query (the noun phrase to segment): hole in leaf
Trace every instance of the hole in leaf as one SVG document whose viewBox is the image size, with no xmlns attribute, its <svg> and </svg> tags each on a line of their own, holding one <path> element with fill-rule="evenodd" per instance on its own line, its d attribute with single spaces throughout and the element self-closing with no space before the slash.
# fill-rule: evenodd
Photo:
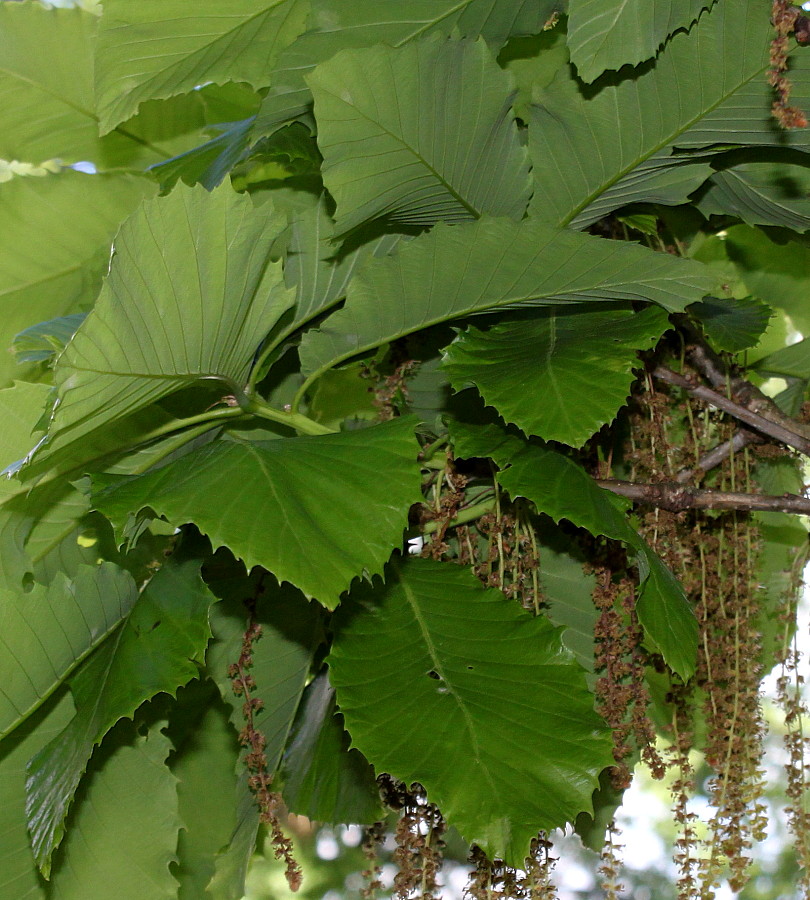
<svg viewBox="0 0 810 900">
<path fill-rule="evenodd" d="M 440 676 L 436 671 L 432 670 L 431 670 L 427 673 L 430 678 L 432 678 L 436 680 L 440 680 Z"/>
</svg>

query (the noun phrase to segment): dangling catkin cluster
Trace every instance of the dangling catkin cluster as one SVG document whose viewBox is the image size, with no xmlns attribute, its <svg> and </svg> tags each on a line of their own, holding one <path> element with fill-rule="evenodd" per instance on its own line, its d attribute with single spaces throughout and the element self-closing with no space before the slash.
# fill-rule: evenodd
<svg viewBox="0 0 810 900">
<path fill-rule="evenodd" d="M 409 788 L 388 776 L 381 776 L 378 780 L 384 802 L 390 808 L 401 812 L 394 833 L 396 845 L 393 858 L 398 870 L 394 880 L 394 897 L 398 900 L 436 900 L 440 897 L 438 877 L 442 865 L 444 844 L 443 837 L 446 826 L 438 807 L 428 802 L 424 788 L 415 782 Z"/>
<path fill-rule="evenodd" d="M 251 607 L 251 620 L 244 634 L 239 659 L 227 668 L 234 694 L 244 698 L 242 709 L 245 725 L 239 735 L 239 741 L 247 750 L 244 760 L 248 775 L 248 785 L 255 798 L 259 811 L 259 820 L 268 830 L 275 857 L 285 862 L 285 875 L 291 891 L 296 892 L 301 884 L 302 876 L 301 869 L 293 854 L 292 841 L 283 833 L 279 820 L 279 813 L 284 804 L 279 793 L 271 790 L 272 777 L 268 771 L 268 762 L 265 752 L 266 738 L 254 725 L 254 714 L 262 709 L 263 701 L 251 695 L 257 685 L 250 671 L 253 665 L 253 646 L 262 636 L 262 626 L 254 619 L 255 607 Z"/>
<path fill-rule="evenodd" d="M 771 18 L 775 34 L 770 46 L 770 68 L 768 74 L 768 81 L 774 89 L 775 96 L 772 106 L 772 115 L 783 129 L 803 128 L 808 126 L 807 118 L 803 112 L 789 103 L 792 86 L 787 73 L 788 67 L 787 55 L 790 35 L 796 33 L 797 40 L 801 43 L 807 43 L 807 21 L 798 8 L 787 0 L 773 0 Z"/>
<path fill-rule="evenodd" d="M 800 671 L 802 656 L 798 648 L 795 630 L 797 588 L 800 580 L 797 566 L 795 582 L 786 594 L 780 618 L 784 624 L 783 637 L 777 652 L 780 671 L 777 681 L 777 701 L 783 712 L 785 729 L 783 739 L 788 758 L 785 767 L 787 784 L 786 793 L 788 804 L 785 810 L 789 830 L 793 835 L 799 869 L 797 889 L 802 900 L 810 899 L 810 735 L 805 732 L 808 721 L 808 707 L 803 698 L 806 680 Z"/>
</svg>

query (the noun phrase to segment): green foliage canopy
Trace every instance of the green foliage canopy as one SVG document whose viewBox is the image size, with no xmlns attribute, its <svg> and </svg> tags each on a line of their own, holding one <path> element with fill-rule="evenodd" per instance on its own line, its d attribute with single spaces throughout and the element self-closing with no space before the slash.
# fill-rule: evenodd
<svg viewBox="0 0 810 900">
<path fill-rule="evenodd" d="M 809 137 L 774 125 L 767 74 L 772 29 L 760 0 L 629 2 L 490 0 L 240 0 L 232 3 L 105 0 L 101 11 L 0 1 L 0 284 L 0 344 L 12 350 L 0 364 L 1 456 L 9 478 L 0 485 L 0 818 L 0 898 L 131 897 L 137 871 L 139 900 L 240 897 L 265 810 L 268 778 L 293 811 L 326 822 L 372 822 L 381 815 L 375 774 L 419 784 L 467 842 L 519 869 L 535 836 L 603 813 L 600 774 L 614 765 L 612 731 L 594 694 L 593 568 L 610 560 L 634 592 L 624 615 L 638 627 L 651 681 L 678 690 L 702 677 L 691 579 L 605 472 L 633 480 L 634 407 L 662 354 L 672 364 L 695 337 L 733 373 L 751 362 L 750 379 L 785 378 L 779 404 L 790 425 L 810 383 L 810 350 L 788 339 L 807 325 Z M 758 579 L 784 585 L 805 531 L 780 511 L 763 513 Z M 502 534 L 484 530 L 508 506 L 537 564 L 509 583 Z M 794 103 L 810 105 L 810 57 L 789 43 Z M 796 489 L 786 460 L 776 494 Z M 406 552 L 412 539 L 425 538 L 427 560 Z M 768 487 L 768 467 L 751 475 L 757 492 Z"/>
</svg>

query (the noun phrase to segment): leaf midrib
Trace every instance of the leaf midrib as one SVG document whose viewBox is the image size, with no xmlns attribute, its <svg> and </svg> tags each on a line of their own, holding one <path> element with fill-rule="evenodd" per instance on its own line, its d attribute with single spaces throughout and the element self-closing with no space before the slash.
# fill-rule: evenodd
<svg viewBox="0 0 810 900">
<path fill-rule="evenodd" d="M 762 76 L 768 69 L 767 63 L 744 80 L 740 82 L 730 91 L 689 121 L 685 127 L 673 132 L 660 142 L 648 153 L 639 157 L 633 162 L 619 171 L 613 178 L 605 182 L 588 196 L 565 217 L 560 222 L 561 227 L 567 227 L 575 217 L 582 212 L 593 202 L 635 169 L 642 163 L 652 158 L 667 146 L 673 145 L 676 138 L 689 130 L 696 124 L 724 103 L 744 86 L 751 82 L 755 77 Z"/>
<path fill-rule="evenodd" d="M 20 74 L 4 67 L 0 67 L 0 75 L 6 75 L 12 78 L 25 83 L 36 90 L 47 95 L 61 104 L 85 117 L 98 126 L 101 121 L 97 115 L 84 107 L 56 93 L 46 86 Z M 116 133 L 128 140 L 151 150 L 158 155 L 168 160 L 172 158 L 172 154 L 162 149 L 148 140 L 140 137 L 126 130 L 120 124 L 108 133 Z M 99 136 L 98 139 L 101 144 L 104 136 Z"/>
<path fill-rule="evenodd" d="M 465 200 L 428 161 L 402 137 L 397 135 L 381 123 L 367 115 L 354 104 L 349 104 L 330 90 L 323 91 L 330 94 L 333 98 L 355 110 L 363 119 L 379 128 L 386 134 L 403 147 L 432 173 L 436 179 L 447 191 L 454 198 L 476 219 L 480 219 L 482 213 Z M 382 215 L 384 212 L 375 215 Z"/>
<path fill-rule="evenodd" d="M 494 796 L 498 794 L 492 775 L 484 764 L 473 720 L 463 700 L 458 693 L 452 682 L 446 677 L 441 660 L 430 635 L 427 624 L 422 614 L 412 588 L 406 583 L 401 580 L 400 586 L 413 613 L 432 663 L 434 671 L 439 675 L 457 704 L 465 723 L 474 757 L 485 776 Z"/>
<path fill-rule="evenodd" d="M 138 84 L 137 89 L 141 90 L 148 86 L 157 78 L 165 78 L 170 75 L 187 60 L 216 46 L 216 44 L 226 39 L 232 40 L 236 32 L 246 27 L 248 24 L 287 2 L 289 0 L 274 0 L 255 13 L 241 20 L 239 24 L 217 36 L 192 52 L 182 55 L 180 59 L 163 68 L 151 73 L 147 80 Z M 135 93 L 131 89 L 128 94 Z M 132 23 L 126 23 L 133 28 Z M 215 81 L 213 83 L 225 83 Z M 139 101 L 139 105 L 145 101 Z"/>
</svg>

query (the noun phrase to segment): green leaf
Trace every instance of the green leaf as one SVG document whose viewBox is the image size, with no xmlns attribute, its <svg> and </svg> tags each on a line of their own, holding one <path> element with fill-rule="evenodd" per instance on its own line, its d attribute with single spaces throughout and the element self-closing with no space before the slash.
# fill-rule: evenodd
<svg viewBox="0 0 810 900">
<path fill-rule="evenodd" d="M 0 418 L 4 424 L 0 433 L 0 463 L 4 468 L 20 458 L 41 434 L 41 420 L 52 389 L 48 385 L 23 382 L 17 382 L 13 386 L 0 390 Z M 0 503 L 19 493 L 22 486 L 8 478 L 1 478 L 0 483 Z"/>
<path fill-rule="evenodd" d="M 594 628 L 598 614 L 593 601 L 593 593 L 596 583 L 594 575 L 582 569 L 584 560 L 576 558 L 571 552 L 563 551 L 558 542 L 555 549 L 543 543 L 540 548 L 540 581 L 543 598 L 548 605 L 545 612 L 552 623 L 565 628 L 561 640 L 588 673 L 594 673 Z"/>
<path fill-rule="evenodd" d="M 177 885 L 168 868 L 174 860 L 180 826 L 176 781 L 164 762 L 172 746 L 161 732 L 160 723 L 143 736 L 136 735 L 131 727 L 122 729 L 107 741 L 80 792 L 65 845 L 65 863 L 55 871 L 49 896 L 55 900 L 106 900 L 111 896 L 125 900 L 170 900 L 177 897 Z"/>
<path fill-rule="evenodd" d="M 693 305 L 689 309 L 690 314 L 699 320 L 708 338 L 717 349 L 732 352 L 737 352 L 755 346 L 766 329 L 774 311 L 754 297 L 732 298 L 710 298 Z"/>
<path fill-rule="evenodd" d="M 100 128 L 104 134 L 132 116 L 143 101 L 165 98 L 190 91 L 202 83 L 246 82 L 256 88 L 266 87 L 276 54 L 304 30 L 308 4 L 297 0 L 234 0 L 225 11 L 217 0 L 199 0 L 191 7 L 181 0 L 143 0 L 136 5 L 124 0 L 106 0 L 99 30 L 96 60 L 96 88 Z"/>
<path fill-rule="evenodd" d="M 0 587 L 16 593 L 22 590 L 23 580 L 39 561 L 72 530 L 88 508 L 88 502 L 69 484 L 56 483 L 27 488 L 11 477 L 0 479 Z M 52 389 L 43 384 L 17 383 L 14 387 L 0 391 L 0 415 L 4 424 L 0 444 L 0 464 L 12 466 L 40 436 L 39 422 Z"/>
<path fill-rule="evenodd" d="M 109 259 L 111 241 L 121 222 L 154 187 L 144 180 L 122 175 L 92 176 L 67 171 L 39 178 L 15 178 L 0 185 L 0 231 L 4 236 L 0 254 L 0 293 L 4 311 L 0 342 L 5 347 L 10 346 L 15 335 L 32 325 L 89 307 L 95 298 Z M 12 377 L 21 377 L 26 370 L 17 367 L 11 354 L 4 354 L 0 366 L 0 385 L 6 385 Z M 0 17 L 5 8 L 19 4 L 0 4 Z"/>
<path fill-rule="evenodd" d="M 248 197 L 237 196 L 228 185 L 210 193 L 200 189 L 177 188 L 170 196 L 145 202 L 124 225 L 116 242 L 116 254 L 98 302 L 60 358 L 54 370 L 59 395 L 47 440 L 36 456 L 41 461 L 86 439 L 99 429 L 109 432 L 115 422 L 182 388 L 211 379 L 222 380 L 224 391 L 240 390 L 247 377 L 255 351 L 269 330 L 293 302 L 293 293 L 283 288 L 281 264 L 270 262 L 272 244 L 287 222 L 268 205 L 255 210 Z"/>
<path fill-rule="evenodd" d="M 284 783 L 283 795 L 290 812 L 321 822 L 335 824 L 370 824 L 379 820 L 383 814 L 373 768 L 357 749 L 349 747 L 350 738 L 344 727 L 342 715 L 336 711 L 335 694 L 326 672 L 321 672 L 307 687 L 283 762 L 282 774 Z"/>
<path fill-rule="evenodd" d="M 761 635 L 760 659 L 765 674 L 773 668 L 788 635 L 793 634 L 793 623 L 785 620 L 784 611 L 786 597 L 796 597 L 797 565 L 801 565 L 806 557 L 807 527 L 803 518 L 784 513 L 762 512 L 755 513 L 760 541 L 757 568 L 759 602 L 757 628 Z M 757 487 L 765 494 L 802 493 L 804 479 L 801 464 L 796 458 L 784 457 L 758 461 L 753 473 Z"/>
<path fill-rule="evenodd" d="M 474 383 L 487 404 L 493 406 L 506 421 L 515 424 L 528 434 L 580 447 L 592 434 L 614 418 L 627 399 L 639 363 L 636 351 L 652 348 L 669 325 L 666 313 L 656 306 L 639 312 L 627 309 L 595 311 L 575 308 L 544 312 L 535 317 L 503 322 L 484 332 L 472 327 L 461 333 L 445 352 L 444 367 L 456 391 Z"/>
<path fill-rule="evenodd" d="M 280 762 L 309 673 L 315 649 L 322 639 L 319 608 L 305 599 L 301 593 L 288 585 L 279 586 L 271 576 L 256 570 L 247 576 L 242 565 L 233 561 L 229 554 L 219 551 L 214 560 L 231 559 L 230 567 L 239 573 L 223 586 L 211 581 L 208 566 L 206 572 L 212 591 L 226 598 L 212 610 L 212 627 L 214 638 L 206 655 L 206 668 L 229 709 L 231 722 L 238 733 L 244 727 L 243 702 L 233 691 L 233 683 L 228 674 L 229 666 L 239 659 L 243 638 L 252 618 L 244 600 L 255 601 L 255 621 L 261 625 L 262 635 L 254 644 L 251 673 L 256 684 L 254 696 L 263 701 L 263 707 L 254 714 L 254 724 L 265 736 L 269 772 L 274 772 Z"/>
<path fill-rule="evenodd" d="M 25 793 L 26 765 L 29 759 L 60 733 L 75 713 L 69 691 L 63 690 L 29 719 L 9 738 L 0 743 L 0 833 L 2 840 L 0 851 L 0 896 L 16 900 L 50 900 L 34 860 L 25 816 Z"/>
<path fill-rule="evenodd" d="M 211 900 L 205 889 L 214 873 L 214 859 L 219 850 L 228 842 L 236 822 L 236 778 L 234 767 L 239 751 L 236 735 L 228 719 L 227 711 L 218 696 L 216 687 L 210 682 L 195 681 L 178 691 L 178 705 L 172 712 L 167 732 L 177 752 L 170 760 L 170 769 L 177 783 L 179 814 L 182 824 L 177 851 L 177 864 L 171 872 L 179 883 L 178 900 Z"/>
<path fill-rule="evenodd" d="M 375 0 L 312 0 L 308 31 L 280 53 L 276 69 L 269 78 L 270 86 L 258 116 L 255 131 L 259 135 L 268 134 L 305 113 L 313 101 L 304 78 L 316 65 L 328 60 L 341 50 L 384 44 L 397 49 L 415 38 L 431 35 L 446 37 L 453 34 L 472 39 L 483 36 L 495 51 L 514 35 L 532 35 L 542 30 L 547 20 L 565 4 L 560 0 L 399 0 L 395 3 L 380 3 Z"/>
<path fill-rule="evenodd" d="M 599 771 L 611 762 L 609 731 L 593 710 L 593 697 L 585 686 L 584 672 L 562 644 L 560 631 L 542 617 L 532 617 L 496 590 L 484 588 L 467 569 L 417 558 L 392 567 L 386 586 L 363 587 L 338 614 L 337 633 L 328 664 L 353 742 L 377 768 L 409 784 L 418 780 L 454 827 L 488 854 L 519 868 L 537 831 L 561 827 L 590 806 Z"/>
<path fill-rule="evenodd" d="M 98 17 L 78 8 L 54 9 L 36 2 L 0 3 L 0 119 L 4 123 L 0 135 L 0 158 L 38 163 L 56 158 L 65 163 L 92 161 L 100 168 L 139 167 L 173 155 L 183 143 L 203 124 L 201 99 L 195 96 L 173 107 L 145 108 L 142 116 L 103 138 L 99 137 L 93 84 L 94 46 Z"/>
<path fill-rule="evenodd" d="M 221 183 L 226 176 L 244 156 L 250 143 L 250 133 L 254 120 L 250 118 L 236 122 L 208 141 L 194 148 L 165 161 L 150 167 L 150 173 L 157 178 L 163 192 L 169 191 L 180 179 L 189 186 L 199 183 L 208 190 L 212 190 Z"/>
<path fill-rule="evenodd" d="M 722 244 L 742 281 L 746 290 L 771 306 L 787 312 L 795 328 L 806 334 L 810 334 L 810 311 L 807 304 L 808 286 L 810 282 L 810 248 L 798 240 L 792 240 L 788 234 L 769 236 L 761 229 L 741 225 L 727 229 Z"/>
<path fill-rule="evenodd" d="M 530 447 L 520 456 L 512 459 L 509 468 L 499 473 L 498 480 L 512 497 L 524 496 L 557 522 L 564 518 L 596 535 L 602 535 L 624 542 L 635 556 L 639 569 L 640 591 L 635 609 L 647 639 L 675 673 L 686 682 L 695 671 L 698 633 L 697 619 L 688 603 L 682 586 L 644 540 L 629 524 L 615 496 L 599 487 L 576 463 L 547 448 Z"/>
<path fill-rule="evenodd" d="M 657 236 L 659 232 L 659 220 L 657 214 L 637 213 L 636 214 L 620 215 L 616 216 L 617 220 L 629 228 L 637 231 L 645 235 Z"/>
<path fill-rule="evenodd" d="M 22 331 L 14 337 L 11 347 L 17 363 L 36 362 L 50 362 L 61 352 L 86 317 L 86 313 L 77 313 L 41 322 Z"/>
<path fill-rule="evenodd" d="M 785 162 L 756 161 L 731 165 L 720 170 L 708 180 L 706 192 L 702 192 L 695 205 L 707 217 L 713 214 L 735 216 L 750 225 L 765 225 L 782 226 L 801 232 L 809 230 L 810 224 L 810 166 Z"/>
<path fill-rule="evenodd" d="M 336 304 L 346 293 L 347 287 L 362 262 L 371 256 L 384 257 L 400 242 L 402 235 L 386 234 L 352 249 L 339 251 L 336 245 L 337 231 L 334 221 L 328 213 L 326 195 L 322 196 L 293 216 L 290 225 L 290 239 L 285 261 L 285 279 L 287 286 L 296 290 L 294 318 L 287 324 L 284 334 L 289 334 Z"/>
<path fill-rule="evenodd" d="M 97 568 L 83 567 L 73 581 L 60 572 L 49 587 L 37 584 L 29 593 L 5 591 L 0 594 L 0 643 L 4 647 L 0 658 L 0 738 L 5 737 L 43 703 L 81 661 L 126 617 L 137 598 L 137 588 L 130 574 L 111 563 L 104 563 Z"/>
<path fill-rule="evenodd" d="M 810 378 L 810 339 L 806 338 L 773 353 L 756 362 L 754 367 L 761 373 L 780 377 L 792 377 L 804 379 Z"/>
<path fill-rule="evenodd" d="M 565 519 L 595 535 L 601 535 L 628 543 L 638 543 L 638 537 L 630 526 L 625 515 L 626 502 L 598 486 L 595 482 L 577 463 L 551 448 L 535 445 L 526 445 L 521 452 L 510 460 L 498 455 L 493 457 L 498 465 L 509 466 L 498 474 L 498 481 L 513 497 L 524 496 L 556 522 Z"/>
<path fill-rule="evenodd" d="M 52 550 L 73 532 L 79 522 L 89 511 L 89 500 L 83 493 L 62 482 L 33 489 L 27 497 L 30 507 L 29 514 L 32 518 L 32 527 L 26 542 L 26 550 L 33 563 L 39 563 Z"/>
<path fill-rule="evenodd" d="M 662 654 L 667 664 L 686 682 L 694 673 L 696 662 L 698 624 L 682 587 L 642 537 L 630 526 L 625 513 L 626 502 L 603 489 L 576 463 L 562 454 L 542 445 L 523 442 L 519 449 L 517 442 L 521 440 L 495 425 L 472 426 L 456 422 L 450 424 L 457 455 L 490 456 L 502 469 L 496 478 L 512 497 L 524 497 L 556 522 L 565 519 L 595 535 L 622 541 L 635 556 L 639 569 L 640 591 L 636 609 L 647 638 L 654 649 Z"/>
<path fill-rule="evenodd" d="M 331 608 L 356 576 L 379 574 L 394 548 L 400 547 L 409 507 L 421 498 L 419 469 L 415 462 L 418 447 L 413 434 L 414 421 L 400 419 L 360 431 L 282 440 L 213 443 L 145 476 L 125 480 L 93 497 L 98 509 L 117 519 L 148 506 L 175 524 L 192 522 L 210 537 L 214 547 L 225 545 L 250 568 L 258 564 Z M 230 496 L 228 504 L 211 504 L 210 496 Z"/>
<path fill-rule="evenodd" d="M 94 748 L 118 720 L 131 716 L 144 701 L 161 692 L 173 693 L 197 674 L 209 636 L 208 609 L 213 598 L 199 577 L 199 560 L 191 559 L 181 561 L 171 558 L 145 587 L 119 631 L 102 644 L 72 677 L 69 682 L 76 706 L 76 716 L 61 734 L 31 760 L 28 771 L 26 809 L 35 857 L 45 877 L 50 873 L 52 853 L 65 835 L 65 817 Z"/>
<path fill-rule="evenodd" d="M 659 48 L 672 33 L 679 29 L 688 29 L 696 20 L 702 11 L 712 5 L 715 0 L 657 0 L 651 3 L 643 0 L 569 0 L 568 17 L 568 43 L 572 60 L 581 79 L 590 83 L 607 69 L 616 70 L 627 64 L 635 65 L 655 55 Z"/>
<path fill-rule="evenodd" d="M 494 309 L 560 305 L 564 303 L 627 300 L 648 300 L 677 311 L 709 293 L 715 281 L 700 264 L 656 253 L 635 245 L 610 241 L 547 226 L 533 221 L 516 222 L 486 218 L 474 223 L 453 226 L 438 224 L 432 231 L 405 244 L 392 256 L 367 263 L 350 283 L 345 308 L 330 316 L 319 330 L 305 334 L 301 346 L 302 369 L 307 373 L 321 372 L 342 361 L 397 338 L 438 323 Z"/>
<path fill-rule="evenodd" d="M 251 859 L 256 849 L 259 825 L 259 816 L 255 795 L 248 786 L 248 773 L 244 771 L 238 782 L 236 794 L 237 814 L 237 823 L 229 842 L 217 855 L 214 866 L 214 873 L 208 885 L 208 893 L 218 900 L 243 900 L 246 889 L 246 878 Z"/>
<path fill-rule="evenodd" d="M 562 68 L 568 65 L 569 57 L 565 31 L 561 28 L 552 28 L 531 36 L 513 39 L 503 48 L 498 57 L 498 62 L 512 77 L 516 87 L 516 94 L 513 106 L 516 115 L 524 124 L 529 118 L 529 109 L 535 93 L 550 84 Z"/>
<path fill-rule="evenodd" d="M 381 411 L 375 404 L 376 399 L 373 386 L 374 382 L 370 381 L 362 363 L 354 363 L 342 368 L 331 370 L 319 379 L 308 402 L 308 416 L 334 430 L 341 430 L 345 423 L 351 427 L 360 422 L 372 422 L 378 420 Z"/>
<path fill-rule="evenodd" d="M 342 52 L 316 68 L 306 79 L 314 95 L 324 182 L 337 204 L 337 227 L 344 233 L 375 217 L 384 216 L 390 221 L 420 225 L 476 219 L 485 213 L 521 219 L 531 194 L 527 152 L 521 145 L 511 112 L 511 86 L 508 76 L 497 65 L 483 40 L 475 42 L 426 39 L 395 49 L 383 46 Z"/>
<path fill-rule="evenodd" d="M 653 65 L 634 77 L 607 82 L 596 95 L 585 94 L 571 73 L 565 72 L 537 97 L 531 120 L 529 145 L 536 188 L 529 211 L 542 220 L 582 228 L 627 203 L 646 202 L 681 204 L 713 172 L 705 160 L 694 154 L 672 155 L 682 149 L 705 151 L 710 145 L 748 145 L 810 149 L 807 134 L 801 128 L 789 132 L 774 126 L 771 114 L 772 90 L 767 80 L 770 33 L 763 27 L 759 0 L 743 0 L 737 4 L 716 3 L 689 32 L 675 33 Z M 800 50 L 791 54 L 791 81 L 797 87 L 792 98 L 801 105 L 810 88 L 810 60 Z"/>
</svg>

